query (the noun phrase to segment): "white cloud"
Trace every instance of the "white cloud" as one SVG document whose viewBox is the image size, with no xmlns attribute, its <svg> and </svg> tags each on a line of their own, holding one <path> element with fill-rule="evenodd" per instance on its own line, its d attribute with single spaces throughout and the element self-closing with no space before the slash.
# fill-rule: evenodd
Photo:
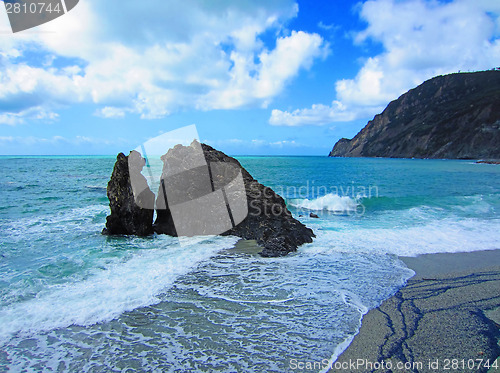
<svg viewBox="0 0 500 373">
<path fill-rule="evenodd" d="M 119 117 L 133 112 L 144 118 L 160 118 L 178 110 L 194 108 L 204 110 L 250 106 L 266 106 L 302 68 L 308 68 L 315 58 L 325 55 L 327 46 L 319 35 L 300 32 L 284 33 L 284 23 L 297 15 L 298 6 L 291 0 L 257 1 L 224 1 L 212 2 L 152 0 L 147 2 L 121 2 L 119 12 L 113 2 L 98 0 L 81 1 L 71 12 L 28 33 L 23 32 L 5 37 L 8 41 L 0 47 L 0 111 L 9 118 L 2 121 L 14 124 L 14 118 L 24 119 L 26 110 L 36 107 L 52 113 L 62 106 L 77 103 L 93 103 L 97 105 L 96 115 L 107 117 Z M 268 50 L 259 35 L 272 30 L 277 34 L 275 49 Z M 43 66 L 35 66 L 29 58 L 23 59 L 26 52 L 46 55 Z M 7 16 L 0 16 L 0 29 L 9 29 Z M 67 59 L 64 67 L 56 63 L 59 56 Z"/>
<path fill-rule="evenodd" d="M 291 112 L 277 110 L 273 110 L 270 120 L 270 124 L 292 126 L 312 124 L 317 125 L 372 116 L 401 94 L 434 76 L 459 71 L 471 71 L 488 69 L 498 66 L 500 59 L 500 2 L 492 0 L 458 0 L 444 3 L 435 1 L 413 0 L 370 0 L 361 5 L 360 16 L 369 25 L 356 35 L 354 41 L 358 44 L 374 42 L 383 45 L 383 52 L 366 60 L 354 79 L 346 79 L 335 82 L 336 98 L 331 106 L 314 105 L 309 109 L 298 109 Z M 340 104 L 343 110 L 337 110 Z"/>
<path fill-rule="evenodd" d="M 283 85 L 287 80 L 295 75 L 301 67 L 310 68 L 314 58 L 327 53 L 327 49 L 322 49 L 323 40 L 318 34 L 310 34 L 300 31 L 294 32 L 288 37 L 279 38 L 275 49 L 270 52 L 264 52 L 259 56 L 262 64 L 257 88 L 261 97 L 271 97 L 281 90 Z"/>
<path fill-rule="evenodd" d="M 319 28 L 328 32 L 331 33 L 335 32 L 341 29 L 341 26 L 334 24 L 326 24 L 322 22 L 324 21 L 320 21 L 317 25 Z"/>
<path fill-rule="evenodd" d="M 296 140 L 278 140 L 278 141 L 258 139 L 246 140 L 238 139 L 232 138 L 234 139 L 221 139 L 217 140 L 203 139 L 202 142 L 216 147 L 232 147 L 236 146 L 239 148 L 264 148 L 268 147 L 273 148 L 285 148 L 305 146 L 305 145 L 295 141 Z"/>
<path fill-rule="evenodd" d="M 269 146 L 281 148 L 286 147 L 290 147 L 302 146 L 302 144 L 298 143 L 294 140 L 282 140 L 280 141 L 270 142 Z"/>
<path fill-rule="evenodd" d="M 19 124 L 23 122 L 22 118 L 17 115 L 8 113 L 6 114 L 0 114 L 0 124 L 4 124 L 13 126 Z"/>
<path fill-rule="evenodd" d="M 33 106 L 35 107 L 30 107 L 17 113 L 0 113 L 0 124 L 4 124 L 14 126 L 25 122 L 25 118 L 26 119 L 42 120 L 46 122 L 52 122 L 58 119 L 59 115 L 56 113 L 46 109 L 40 106 Z"/>
<path fill-rule="evenodd" d="M 356 36 L 356 42 L 360 43 L 370 40 L 383 43 L 385 51 L 380 55 L 367 60 L 355 79 L 337 82 L 337 96 L 346 103 L 369 104 L 386 101 L 395 98 L 409 88 L 435 75 L 465 70 L 482 70 L 494 67 L 500 59 L 500 35 L 495 34 L 495 23 L 500 17 L 500 4 L 495 1 L 457 0 L 449 3 L 427 2 L 420 0 L 397 2 L 393 0 L 374 0 L 364 3 L 360 16 L 368 23 L 368 27 Z"/>
<path fill-rule="evenodd" d="M 107 106 L 103 108 L 96 111 L 95 114 L 96 115 L 100 117 L 107 118 L 121 118 L 125 116 L 126 112 L 124 109 L 115 107 L 113 107 Z"/>
<path fill-rule="evenodd" d="M 336 27 L 335 26 L 334 24 L 326 24 L 321 21 L 320 22 L 319 21 L 317 25 L 319 28 L 329 31 L 327 30 L 331 30 Z"/>
<path fill-rule="evenodd" d="M 286 83 L 297 74 L 301 68 L 309 68 L 315 57 L 325 56 L 328 50 L 320 36 L 316 34 L 309 34 L 301 31 L 297 32 L 293 31 L 290 36 L 277 38 L 276 48 L 270 51 L 264 49 L 258 56 L 259 64 L 254 63 L 255 55 L 233 51 L 229 57 L 235 66 L 231 69 L 229 83 L 207 94 L 200 102 L 199 108 L 207 110 L 212 108 L 221 109 L 228 109 L 240 107 L 250 104 L 260 102 L 263 107 L 267 107 L 271 99 L 282 91 Z"/>
<path fill-rule="evenodd" d="M 54 144 L 62 141 L 66 142 L 67 140 L 60 136 L 54 136 L 50 138 L 46 138 L 31 136 L 22 137 L 20 136 L 12 137 L 14 136 L 6 136 L 4 137 L 0 137 L 0 143 L 5 143 L 29 145 L 39 144 L 46 143 L 50 143 Z"/>
<path fill-rule="evenodd" d="M 262 146 L 266 145 L 266 141 L 259 139 L 252 139 L 251 142 L 252 145 L 255 146 Z"/>
<path fill-rule="evenodd" d="M 269 121 L 271 125 L 299 126 L 304 125 L 322 125 L 326 123 L 337 122 L 344 122 L 354 120 L 355 116 L 353 112 L 347 111 L 345 106 L 339 101 L 333 101 L 331 106 L 319 104 L 313 104 L 311 108 L 301 109 L 297 109 L 291 112 L 273 109 Z"/>
<path fill-rule="evenodd" d="M 51 137 L 21 136 L 0 136 L 0 144 L 30 145 L 34 145 L 47 144 L 51 145 L 66 144 L 77 146 L 82 145 L 108 145 L 129 143 L 128 141 L 122 138 L 115 138 L 111 140 L 102 138 L 98 138 L 83 136 L 76 136 L 72 138 L 63 137 L 63 136 L 56 135 Z"/>
</svg>

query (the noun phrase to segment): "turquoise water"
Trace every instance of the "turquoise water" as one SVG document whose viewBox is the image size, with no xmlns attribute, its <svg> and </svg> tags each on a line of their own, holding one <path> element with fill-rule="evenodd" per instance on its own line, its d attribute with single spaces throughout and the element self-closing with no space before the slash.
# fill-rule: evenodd
<svg viewBox="0 0 500 373">
<path fill-rule="evenodd" d="M 0 157 L 0 371 L 166 371 L 275 372 L 290 371 L 289 360 L 318 361 L 334 358 L 349 342 L 358 329 L 362 315 L 393 294 L 412 274 L 396 256 L 401 255 L 498 249 L 500 240 L 500 167 L 466 161 L 380 159 L 334 159 L 323 157 L 239 157 L 240 161 L 257 180 L 272 187 L 283 196 L 294 215 L 315 231 L 317 237 L 313 243 L 302 246 L 297 253 L 283 258 L 264 259 L 247 250 L 234 248 L 237 237 L 194 238 L 180 246 L 175 238 L 164 236 L 145 238 L 101 236 L 100 232 L 109 211 L 105 188 L 114 164 L 114 157 Z M 309 218 L 311 211 L 319 215 L 319 219 Z"/>
</svg>

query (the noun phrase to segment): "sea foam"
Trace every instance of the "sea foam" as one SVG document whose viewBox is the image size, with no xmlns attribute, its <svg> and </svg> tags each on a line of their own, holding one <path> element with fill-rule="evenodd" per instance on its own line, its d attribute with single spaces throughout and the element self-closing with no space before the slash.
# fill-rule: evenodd
<svg viewBox="0 0 500 373">
<path fill-rule="evenodd" d="M 184 242 L 182 247 L 174 244 L 175 238 L 164 236 L 155 241 L 162 248 L 137 250 L 127 261 L 117 260 L 110 263 L 103 261 L 86 280 L 49 286 L 44 289 L 34 298 L 12 304 L 0 310 L 0 340 L 4 340 L 17 333 L 28 335 L 35 333 L 73 325 L 89 325 L 114 319 L 124 312 L 161 302 L 161 294 L 167 290 L 179 276 L 187 273 L 199 264 L 221 250 L 232 247 L 239 238 L 233 237 L 213 237 L 202 242 L 194 237 L 191 246 Z"/>
<path fill-rule="evenodd" d="M 321 211 L 323 210 L 335 212 L 348 212 L 355 211 L 358 205 L 358 200 L 347 196 L 340 196 L 336 194 L 330 194 L 332 193 L 313 199 L 290 199 L 289 204 L 297 208 L 310 210 Z"/>
<path fill-rule="evenodd" d="M 465 252 L 499 249 L 500 235 L 500 219 L 485 220 L 472 218 L 459 218 L 429 219 L 428 221 L 411 224 L 400 224 L 404 217 L 400 216 L 399 222 L 397 214 L 390 217 L 392 222 L 383 221 L 379 223 L 371 221 L 370 226 L 354 226 L 341 222 L 320 222 L 308 221 L 309 225 L 315 230 L 317 237 L 313 243 L 305 245 L 300 249 L 310 252 L 323 253 L 341 252 L 346 253 L 361 253 L 377 255 L 390 254 L 401 256 L 415 256 L 423 254 Z M 398 215 L 403 215 L 418 212 L 406 210 Z"/>
</svg>

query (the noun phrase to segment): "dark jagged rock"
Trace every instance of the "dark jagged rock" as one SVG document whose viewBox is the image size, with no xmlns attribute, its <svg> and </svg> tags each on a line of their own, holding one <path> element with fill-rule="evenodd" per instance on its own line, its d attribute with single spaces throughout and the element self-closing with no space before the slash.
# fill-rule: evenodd
<svg viewBox="0 0 500 373">
<path fill-rule="evenodd" d="M 227 231 L 222 235 L 232 235 L 251 240 L 256 240 L 259 245 L 264 246 L 264 250 L 260 252 L 262 256 L 281 256 L 293 251 L 296 251 L 297 247 L 305 243 L 312 242 L 313 231 L 292 217 L 286 206 L 285 201 L 270 188 L 259 183 L 245 170 L 237 160 L 205 144 L 201 144 L 203 153 L 206 163 L 210 165 L 225 164 L 230 164 L 235 167 L 224 167 L 225 174 L 215 171 L 211 166 L 210 181 L 216 190 L 221 188 L 234 178 L 235 172 L 241 170 L 246 195 L 236 196 L 240 199 L 246 198 L 248 211 L 246 218 L 234 227 Z M 196 164 L 193 148 L 194 142 L 191 147 L 177 146 L 170 150 L 162 159 L 166 164 L 177 164 L 183 161 L 187 169 L 192 164 Z M 191 176 L 192 183 L 188 186 L 183 185 L 181 189 L 187 189 L 192 198 L 210 192 L 203 189 L 203 183 L 198 179 L 205 174 Z M 161 233 L 171 231 L 175 228 L 172 220 L 158 218 L 155 223 L 155 229 Z M 157 202 L 164 206 L 162 191 L 160 189 Z"/>
<path fill-rule="evenodd" d="M 351 140 L 343 138 L 338 141 L 329 155 L 336 157 L 376 157 L 421 158 L 500 159 L 500 94 L 500 71 L 492 71 L 461 73 L 435 77 L 404 94 L 396 100 L 390 103 L 382 113 L 377 115 Z"/>
<path fill-rule="evenodd" d="M 266 257 L 281 256 L 291 252 L 296 251 L 297 247 L 305 243 L 310 243 L 315 236 L 312 230 L 294 218 L 286 206 L 284 199 L 275 193 L 272 189 L 261 184 L 246 171 L 237 160 L 205 144 L 201 144 L 207 162 L 229 162 L 241 169 L 244 183 L 248 207 L 248 216 L 238 225 L 224 234 L 233 235 L 246 239 L 256 240 L 258 244 L 265 247 L 261 254 Z"/>
<path fill-rule="evenodd" d="M 236 223 L 222 235 L 232 235 L 251 240 L 256 240 L 259 245 L 263 246 L 262 256 L 269 257 L 282 256 L 294 251 L 302 244 L 312 242 L 314 235 L 313 231 L 294 218 L 287 208 L 284 200 L 270 188 L 258 183 L 241 165 L 237 160 L 205 144 L 200 144 L 195 141 L 189 146 L 178 145 L 171 149 L 161 158 L 164 164 L 156 205 L 157 215 L 154 225 L 154 231 L 159 234 L 180 235 L 184 232 L 191 232 L 189 225 L 196 225 L 194 232 L 204 231 L 204 221 L 210 235 L 210 226 L 217 225 L 223 216 L 213 211 L 199 211 L 200 214 L 208 214 L 209 219 L 196 219 L 184 221 L 184 227 L 174 220 L 172 212 L 176 205 L 171 203 L 172 199 L 181 203 L 195 200 L 227 186 L 241 172 L 243 187 L 241 191 L 236 188 L 231 189 L 231 196 L 226 196 L 226 203 L 223 208 L 231 211 L 231 200 L 245 204 L 245 213 L 248 208 L 248 215 L 238 217 L 238 211 L 233 209 L 231 221 Z M 120 197 L 124 197 L 123 205 L 129 206 L 134 202 L 129 184 L 125 183 L 127 170 L 122 168 L 127 165 L 122 153 L 118 157 L 110 184 L 119 184 Z M 113 207 L 112 214 L 107 220 L 120 227 L 120 217 L 129 218 L 123 214 L 113 214 Z M 108 185 L 108 198 L 116 200 L 117 193 L 110 194 Z M 128 194 L 121 192 L 122 188 L 128 190 Z M 148 215 L 147 222 L 152 221 L 152 216 Z M 203 150 L 197 155 L 197 149 Z M 202 162 L 198 159 L 201 153 Z"/>
<path fill-rule="evenodd" d="M 320 217 L 316 214 L 312 213 L 311 212 L 309 216 L 312 218 L 318 218 Z"/>
<path fill-rule="evenodd" d="M 145 162 L 138 152 L 132 151 L 127 157 L 122 153 L 118 154 L 112 175 L 107 187 L 107 195 L 110 202 L 110 207 L 111 213 L 106 219 L 106 228 L 104 228 L 102 233 L 108 235 L 132 235 L 145 236 L 153 233 L 153 229 L 152 225 L 154 212 L 154 195 L 147 185 L 147 181 L 141 173 L 143 167 Z M 136 190 L 141 192 L 134 199 L 134 192 L 132 186 L 131 179 L 135 182 Z M 145 206 L 149 206 L 152 208 L 143 208 L 138 205 Z"/>
</svg>

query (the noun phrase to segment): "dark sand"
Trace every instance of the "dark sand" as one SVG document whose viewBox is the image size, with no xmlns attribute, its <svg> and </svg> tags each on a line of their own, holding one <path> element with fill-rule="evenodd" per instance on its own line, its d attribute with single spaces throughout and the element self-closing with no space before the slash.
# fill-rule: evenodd
<svg viewBox="0 0 500 373">
<path fill-rule="evenodd" d="M 469 253 L 437 254 L 424 255 L 417 257 L 401 257 L 408 267 L 415 271 L 416 275 L 408 281 L 407 285 L 379 307 L 371 311 L 363 317 L 361 330 L 347 349 L 334 364 L 331 372 L 485 372 L 489 369 L 479 365 L 480 359 L 489 360 L 491 365 L 500 354 L 498 342 L 500 335 L 500 250 Z M 497 369 L 490 367 L 489 372 L 500 372 L 500 358 Z M 375 365 L 384 361 L 384 367 Z M 393 365 L 391 370 L 387 368 L 388 363 Z"/>
</svg>

